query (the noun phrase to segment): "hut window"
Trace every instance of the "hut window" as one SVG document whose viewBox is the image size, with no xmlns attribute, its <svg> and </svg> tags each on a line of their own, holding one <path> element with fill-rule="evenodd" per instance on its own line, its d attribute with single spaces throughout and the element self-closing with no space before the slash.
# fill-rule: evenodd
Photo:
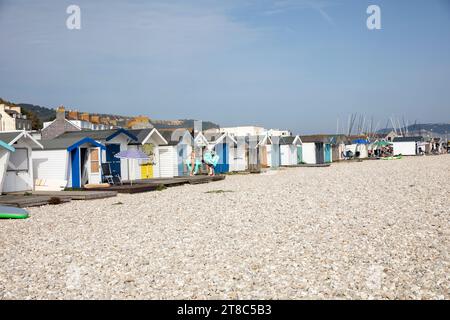
<svg viewBox="0 0 450 320">
<path fill-rule="evenodd" d="M 28 150 L 25 148 L 16 148 L 15 152 L 11 152 L 10 154 L 7 171 L 28 171 L 29 167 L 27 166 L 29 165 Z"/>
<path fill-rule="evenodd" d="M 98 149 L 91 149 L 90 152 L 90 159 L 91 169 L 91 173 L 98 173 L 99 171 L 99 154 Z"/>
</svg>

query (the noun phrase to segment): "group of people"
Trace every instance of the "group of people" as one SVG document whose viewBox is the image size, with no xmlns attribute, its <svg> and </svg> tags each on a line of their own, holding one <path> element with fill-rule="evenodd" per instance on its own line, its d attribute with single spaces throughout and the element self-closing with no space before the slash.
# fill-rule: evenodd
<svg viewBox="0 0 450 320">
<path fill-rule="evenodd" d="M 389 157 L 393 156 L 393 149 L 392 145 L 388 145 L 388 146 L 376 148 L 377 149 L 369 149 L 368 152 L 369 158 L 374 157 L 381 158 L 385 157 Z"/>
<path fill-rule="evenodd" d="M 208 176 L 215 176 L 215 168 L 219 160 L 219 156 L 214 151 L 205 148 L 201 150 L 199 157 L 193 149 L 190 156 L 186 161 L 186 164 L 188 169 L 189 175 L 192 176 L 198 174 L 203 163 L 207 166 L 208 170 Z"/>
</svg>

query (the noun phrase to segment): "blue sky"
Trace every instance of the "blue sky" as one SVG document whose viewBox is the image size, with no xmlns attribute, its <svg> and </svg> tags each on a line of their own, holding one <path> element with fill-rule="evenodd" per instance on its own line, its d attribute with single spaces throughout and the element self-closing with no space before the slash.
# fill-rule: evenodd
<svg viewBox="0 0 450 320">
<path fill-rule="evenodd" d="M 421 122 L 450 122 L 450 5 L 448 0 L 409 1 L 353 0 L 287 0 L 107 1 L 46 1 L 0 0 L 0 37 L 2 45 L 0 52 L 0 96 L 8 100 L 31 103 L 51 107 L 62 105 L 83 111 L 116 113 L 126 115 L 144 114 L 156 119 L 194 118 L 213 121 L 223 126 L 250 125 L 291 129 L 296 133 L 335 132 L 338 117 L 342 127 L 351 113 L 363 114 L 383 127 L 390 116 Z M 371 3 L 381 6 L 382 29 L 370 31 L 366 28 L 367 8 Z M 67 30 L 66 25 L 66 7 L 75 3 L 81 7 L 81 30 Z"/>
</svg>

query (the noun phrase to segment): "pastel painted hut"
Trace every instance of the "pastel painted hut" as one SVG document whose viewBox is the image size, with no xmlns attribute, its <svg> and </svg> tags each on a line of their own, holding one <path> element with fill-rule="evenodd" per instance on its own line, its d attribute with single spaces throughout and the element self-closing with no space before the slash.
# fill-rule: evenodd
<svg viewBox="0 0 450 320">
<path fill-rule="evenodd" d="M 313 135 L 311 136 L 300 136 L 301 142 L 301 155 L 302 163 L 309 164 L 317 164 L 332 163 L 332 151 L 331 144 L 327 136 L 321 135 Z"/>
<path fill-rule="evenodd" d="M 280 145 L 280 136 L 270 136 L 267 134 L 259 141 L 258 146 L 260 148 L 261 152 L 262 167 L 279 168 L 281 160 Z"/>
<path fill-rule="evenodd" d="M 369 150 L 370 143 L 367 137 L 363 136 L 359 137 L 357 137 L 353 138 L 349 137 L 349 142 L 345 147 L 345 152 L 350 151 L 352 152 L 355 158 L 358 158 L 363 159 L 368 158 Z"/>
<path fill-rule="evenodd" d="M 329 141 L 331 145 L 332 152 L 332 162 L 343 160 L 344 160 L 345 150 L 345 141 L 346 139 L 344 135 L 334 135 L 329 138 Z"/>
<path fill-rule="evenodd" d="M 237 142 L 232 135 L 226 132 L 222 132 L 216 131 L 208 130 L 203 133 L 205 137 L 208 141 L 208 147 L 210 150 L 214 150 L 219 157 L 219 160 L 215 168 L 215 173 L 219 174 L 222 173 L 230 172 L 234 165 L 235 159 L 235 147 L 237 146 Z"/>
<path fill-rule="evenodd" d="M 257 173 L 261 171 L 261 160 L 263 156 L 267 160 L 267 155 L 266 148 L 259 144 L 266 136 L 249 135 L 247 136 L 235 136 L 233 137 L 236 142 L 234 149 L 231 153 L 233 155 L 233 159 L 230 162 L 230 171 L 247 171 L 253 173 Z"/>
<path fill-rule="evenodd" d="M 246 171 L 248 168 L 248 139 L 244 136 L 236 136 L 238 137 L 233 137 L 236 143 L 232 145 L 230 152 L 230 171 L 235 172 Z"/>
<path fill-rule="evenodd" d="M 298 146 L 301 146 L 301 140 L 299 136 L 284 136 L 280 137 L 280 157 L 281 165 L 283 166 L 290 165 L 294 165 L 298 164 Z"/>
</svg>

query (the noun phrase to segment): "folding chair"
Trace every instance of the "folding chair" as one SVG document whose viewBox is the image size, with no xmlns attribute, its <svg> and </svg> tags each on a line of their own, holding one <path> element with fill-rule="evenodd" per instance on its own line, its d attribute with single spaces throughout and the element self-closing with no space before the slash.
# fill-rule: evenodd
<svg viewBox="0 0 450 320">
<path fill-rule="evenodd" d="M 101 164 L 103 175 L 103 179 L 110 184 L 114 185 L 121 184 L 122 184 L 121 177 L 117 174 L 114 175 L 111 170 L 110 165 L 110 163 L 103 163 Z"/>
</svg>

